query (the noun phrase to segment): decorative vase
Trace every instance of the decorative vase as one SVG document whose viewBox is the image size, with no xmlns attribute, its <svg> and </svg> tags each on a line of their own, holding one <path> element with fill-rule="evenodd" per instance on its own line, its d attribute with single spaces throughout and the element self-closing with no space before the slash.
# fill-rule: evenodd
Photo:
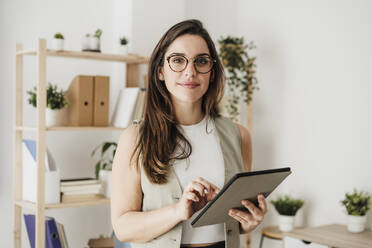
<svg viewBox="0 0 372 248">
<path fill-rule="evenodd" d="M 54 109 L 54 110 L 47 108 L 46 109 L 46 126 L 56 126 L 57 124 L 57 119 L 59 111 L 58 109 Z"/>
<path fill-rule="evenodd" d="M 294 224 L 295 216 L 293 216 L 279 215 L 279 229 L 284 232 L 288 232 L 293 230 L 294 226 Z"/>
<path fill-rule="evenodd" d="M 52 43 L 52 48 L 55 50 L 60 51 L 64 50 L 64 40 L 62 39 L 53 38 Z"/>
<path fill-rule="evenodd" d="M 128 53 L 128 46 L 126 45 L 120 45 L 119 50 L 120 54 L 123 55 L 127 55 Z"/>
<path fill-rule="evenodd" d="M 367 216 L 358 216 L 348 215 L 348 221 L 347 230 L 350 232 L 354 233 L 358 233 L 364 231 L 365 227 L 366 219 L 367 221 Z"/>
<path fill-rule="evenodd" d="M 90 40 L 90 50 L 96 51 L 100 51 L 100 39 L 96 37 L 91 37 Z"/>
<path fill-rule="evenodd" d="M 82 39 L 81 44 L 82 50 L 85 51 L 90 50 L 90 37 L 84 36 Z"/>
<path fill-rule="evenodd" d="M 112 176 L 112 172 L 111 170 L 107 170 L 101 169 L 99 172 L 99 179 L 102 183 L 103 189 L 103 194 L 108 198 L 110 198 L 111 194 L 111 188 Z"/>
</svg>

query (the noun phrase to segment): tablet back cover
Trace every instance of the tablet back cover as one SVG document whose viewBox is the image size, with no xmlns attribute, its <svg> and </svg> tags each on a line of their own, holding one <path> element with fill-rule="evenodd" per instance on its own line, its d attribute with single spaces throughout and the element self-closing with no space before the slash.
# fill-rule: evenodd
<svg viewBox="0 0 372 248">
<path fill-rule="evenodd" d="M 257 205 L 257 194 L 262 193 L 267 198 L 270 193 L 291 173 L 290 168 L 281 168 L 272 170 L 248 172 L 236 174 L 226 185 L 217 196 L 204 207 L 197 217 L 193 220 L 192 225 L 194 227 L 209 225 L 227 222 L 232 217 L 227 214 L 230 208 L 246 209 L 241 203 L 242 199 L 247 199 Z"/>
</svg>

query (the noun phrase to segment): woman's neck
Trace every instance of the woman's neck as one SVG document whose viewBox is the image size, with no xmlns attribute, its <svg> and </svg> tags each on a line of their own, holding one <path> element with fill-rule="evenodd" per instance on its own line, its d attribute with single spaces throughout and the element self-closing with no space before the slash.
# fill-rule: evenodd
<svg viewBox="0 0 372 248">
<path fill-rule="evenodd" d="M 201 101 L 193 103 L 184 103 L 180 104 L 174 103 L 176 118 L 179 124 L 184 125 L 192 125 L 198 123 L 204 118 L 204 114 L 202 112 L 201 105 Z"/>
</svg>

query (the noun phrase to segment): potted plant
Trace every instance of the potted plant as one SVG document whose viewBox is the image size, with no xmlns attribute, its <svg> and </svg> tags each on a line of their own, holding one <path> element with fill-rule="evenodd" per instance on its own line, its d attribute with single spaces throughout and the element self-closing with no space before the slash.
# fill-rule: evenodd
<svg viewBox="0 0 372 248">
<path fill-rule="evenodd" d="M 66 101 L 65 94 L 66 92 L 61 89 L 59 90 L 57 86 L 58 85 L 52 85 L 49 81 L 47 88 L 47 97 L 46 122 L 46 126 L 53 126 L 57 125 L 57 118 L 59 110 L 67 106 L 68 104 L 67 99 Z M 37 88 L 36 86 L 32 89 L 34 90 L 26 91 L 29 96 L 28 101 L 32 106 L 37 107 Z"/>
<path fill-rule="evenodd" d="M 100 151 L 100 158 L 98 162 L 96 163 L 95 168 L 95 175 L 97 179 L 101 180 L 103 185 L 104 193 L 107 197 L 110 197 L 111 193 L 112 168 L 113 159 L 115 155 L 117 147 L 117 143 L 113 142 L 104 142 L 99 145 L 92 151 L 91 156 L 93 157 L 97 151 Z"/>
<path fill-rule="evenodd" d="M 87 33 L 82 39 L 82 44 L 81 42 L 82 50 L 83 51 L 89 51 L 90 49 L 90 38 L 91 38 L 89 33 Z"/>
<path fill-rule="evenodd" d="M 297 212 L 303 205 L 304 201 L 300 199 L 295 199 L 287 195 L 283 196 L 279 196 L 276 200 L 272 200 L 271 202 L 274 206 L 276 210 L 279 214 L 279 229 L 282 231 L 287 232 L 293 230 L 294 224 L 294 219 Z"/>
<path fill-rule="evenodd" d="M 239 114 L 239 106 L 242 98 L 245 103 L 248 104 L 252 101 L 253 91 L 258 89 L 257 85 L 258 83 L 257 79 L 255 76 L 255 70 L 256 66 L 255 61 L 256 57 L 251 57 L 248 55 L 248 51 L 256 48 L 253 42 L 245 44 L 243 38 L 240 38 L 227 36 L 226 38 L 222 37 L 218 40 L 219 48 L 219 55 L 225 70 L 227 85 L 227 93 L 225 96 L 228 100 L 223 100 L 227 103 L 222 107 L 226 108 L 228 117 L 235 121 L 238 121 Z"/>
<path fill-rule="evenodd" d="M 58 51 L 64 50 L 64 37 L 62 33 L 56 33 L 55 32 L 54 37 L 52 41 L 52 48 Z"/>
<path fill-rule="evenodd" d="M 100 47 L 101 43 L 100 42 L 100 38 L 102 34 L 102 30 L 101 29 L 97 29 L 94 35 L 93 36 L 92 38 L 91 36 L 90 43 L 90 49 L 91 51 L 100 52 Z"/>
<path fill-rule="evenodd" d="M 124 36 L 120 38 L 120 53 L 124 55 L 127 55 L 128 53 L 128 48 L 127 43 L 128 45 L 128 39 Z"/>
<path fill-rule="evenodd" d="M 348 216 L 348 222 L 347 229 L 351 232 L 356 233 L 364 231 L 367 217 L 367 213 L 370 208 L 370 195 L 364 191 L 358 192 L 355 188 L 353 193 L 345 193 L 345 199 L 340 202 L 346 209 Z"/>
</svg>

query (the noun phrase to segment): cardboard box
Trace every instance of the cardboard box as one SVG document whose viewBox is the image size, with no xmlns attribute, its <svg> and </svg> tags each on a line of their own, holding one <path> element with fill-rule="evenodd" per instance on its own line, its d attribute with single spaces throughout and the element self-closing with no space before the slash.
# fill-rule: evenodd
<svg viewBox="0 0 372 248">
<path fill-rule="evenodd" d="M 94 79 L 94 90 L 93 96 L 94 94 L 93 119 L 93 126 L 108 126 L 109 124 L 109 92 L 110 88 L 109 83 L 109 77 L 105 76 L 95 76 Z"/>
<path fill-rule="evenodd" d="M 62 109 L 59 114 L 58 121 L 59 125 L 66 126 L 92 126 L 93 122 L 93 88 L 94 76 L 77 75 L 72 81 L 66 93 L 66 98 L 69 104 L 66 108 Z"/>
<path fill-rule="evenodd" d="M 109 84 L 109 77 L 105 76 L 97 76 L 77 75 L 72 81 L 66 93 L 66 98 L 69 103 L 67 107 L 61 110 L 58 117 L 58 125 L 65 126 L 109 126 L 109 93 L 110 89 Z"/>
</svg>

